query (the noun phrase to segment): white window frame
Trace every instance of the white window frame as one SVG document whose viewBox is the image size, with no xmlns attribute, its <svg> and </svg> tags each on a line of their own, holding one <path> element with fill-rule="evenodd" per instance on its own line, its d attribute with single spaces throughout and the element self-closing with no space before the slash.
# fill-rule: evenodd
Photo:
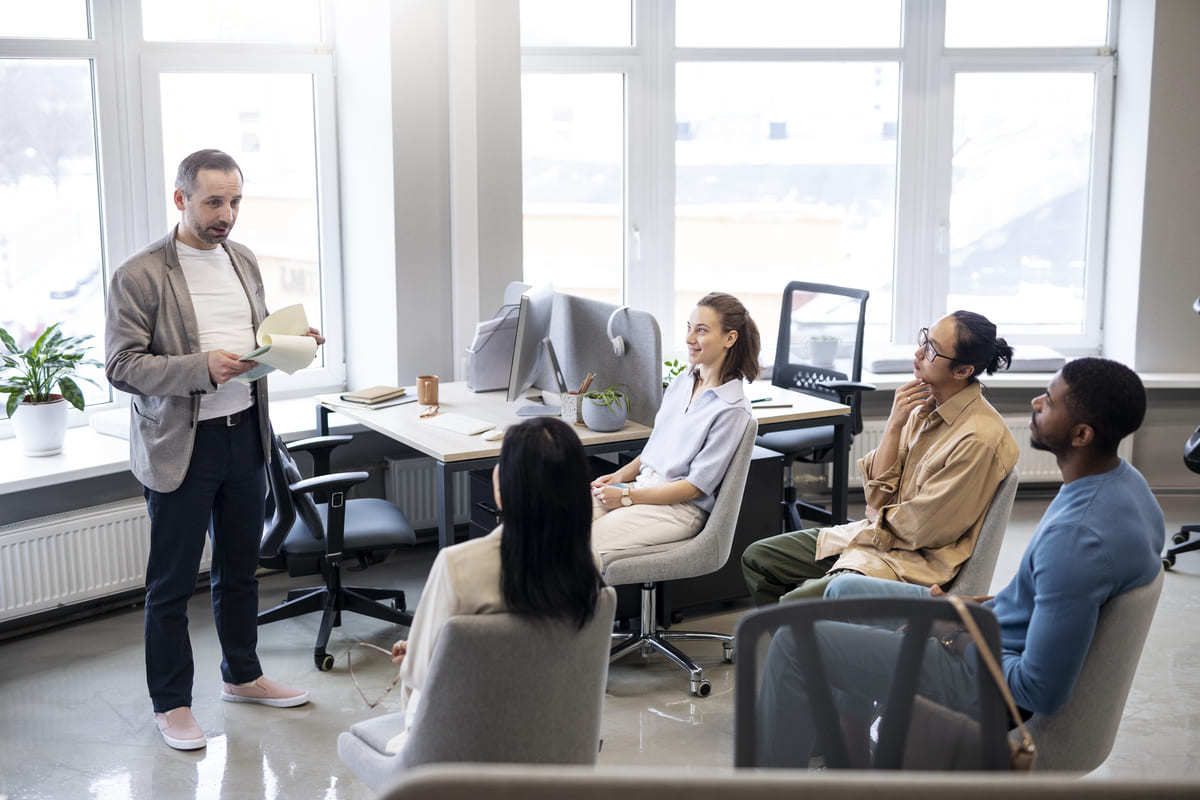
<svg viewBox="0 0 1200 800">
<path fill-rule="evenodd" d="M 273 397 L 282 399 L 345 386 L 345 363 L 332 24 L 332 11 L 327 0 L 321 4 L 321 41 L 307 44 L 147 42 L 142 39 L 140 2 L 118 0 L 88 0 L 89 39 L 0 38 L 0 58 L 87 59 L 92 63 L 94 118 L 100 190 L 101 239 L 105 294 L 113 271 L 129 255 L 163 235 L 169 226 L 161 196 L 164 184 L 161 148 L 161 113 L 158 75 L 162 72 L 265 72 L 307 73 L 313 75 L 322 317 L 320 324 L 329 343 L 324 347 L 325 366 L 289 375 L 274 373 L 269 379 Z M 91 404 L 82 412 L 68 410 L 68 426 L 84 425 L 91 414 L 128 406 L 128 396 L 114 389 L 111 402 Z M 0 439 L 12 436 L 11 421 L 0 418 Z M 103 338 L 95 340 L 92 356 L 103 361 Z"/>
<path fill-rule="evenodd" d="M 1115 40 L 1119 0 L 1111 0 L 1106 46 L 1098 48 L 945 48 L 945 0 L 911 0 L 903 5 L 902 41 L 895 47 L 853 48 L 683 48 L 674 46 L 675 0 L 634 0 L 634 39 L 632 48 L 556 47 L 521 48 L 523 72 L 625 71 L 627 89 L 626 204 L 626 259 L 625 302 L 653 313 L 664 327 L 664 356 L 678 350 L 675 331 L 669 330 L 673 315 L 675 166 L 674 162 L 675 70 L 678 63 L 715 62 L 897 61 L 900 68 L 900 112 L 896 168 L 896 214 L 890 342 L 910 343 L 917 329 L 945 314 L 949 277 L 948 223 L 953 115 L 953 78 L 959 72 L 1011 72 L 1028 71 L 1093 72 L 1096 90 L 1086 255 L 1084 331 L 1079 335 L 1014 335 L 1011 341 L 1048 344 L 1071 356 L 1100 351 L 1115 69 Z M 764 342 L 764 358 L 774 342 Z"/>
</svg>

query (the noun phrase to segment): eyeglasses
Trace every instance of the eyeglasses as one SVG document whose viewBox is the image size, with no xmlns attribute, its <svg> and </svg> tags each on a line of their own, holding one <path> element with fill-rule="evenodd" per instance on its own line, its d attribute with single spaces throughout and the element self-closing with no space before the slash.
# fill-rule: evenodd
<svg viewBox="0 0 1200 800">
<path fill-rule="evenodd" d="M 922 350 L 922 355 L 924 359 L 930 362 L 934 362 L 939 357 L 944 358 L 953 363 L 959 362 L 956 358 L 937 352 L 928 338 L 929 328 L 920 328 L 917 341 L 918 345 Z"/>
</svg>

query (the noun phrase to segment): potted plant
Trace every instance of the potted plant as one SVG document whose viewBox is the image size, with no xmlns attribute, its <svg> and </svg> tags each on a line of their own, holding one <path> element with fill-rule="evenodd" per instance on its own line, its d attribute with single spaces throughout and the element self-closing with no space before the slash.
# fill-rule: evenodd
<svg viewBox="0 0 1200 800">
<path fill-rule="evenodd" d="M 0 393 L 7 393 L 6 415 L 12 420 L 14 431 L 25 455 L 34 456 L 49 456 L 61 452 L 66 430 L 67 403 L 82 411 L 85 406 L 84 398 L 74 379 L 77 370 L 83 366 L 102 366 L 98 361 L 84 359 L 89 346 L 84 344 L 92 336 L 66 337 L 59 329 L 60 322 L 45 329 L 32 346 L 22 352 L 9 332 L 0 327 L 0 340 L 7 352 L 0 353 Z M 51 392 L 57 386 L 59 393 Z"/>
<path fill-rule="evenodd" d="M 680 363 L 677 358 L 672 360 L 663 362 L 665 369 L 663 380 L 663 388 L 666 389 L 674 379 L 688 368 L 688 364 Z"/>
<path fill-rule="evenodd" d="M 590 391 L 583 396 L 582 411 L 583 421 L 589 429 L 599 432 L 610 432 L 618 430 L 625 424 L 628 411 L 628 401 L 625 384 L 614 384 L 601 391 Z"/>
<path fill-rule="evenodd" d="M 833 367 L 840 339 L 835 335 L 820 334 L 811 336 L 809 340 L 810 355 L 814 366 L 823 367 Z"/>
</svg>

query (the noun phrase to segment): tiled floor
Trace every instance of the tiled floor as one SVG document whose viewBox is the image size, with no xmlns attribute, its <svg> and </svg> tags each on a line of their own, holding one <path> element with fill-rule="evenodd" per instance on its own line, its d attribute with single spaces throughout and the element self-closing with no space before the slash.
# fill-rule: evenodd
<svg viewBox="0 0 1200 800">
<path fill-rule="evenodd" d="M 367 709 L 348 676 L 344 651 L 358 639 L 389 645 L 398 630 L 349 613 L 330 645 L 339 658 L 333 672 L 317 673 L 310 658 L 317 622 L 315 614 L 262 628 L 259 651 L 268 675 L 312 689 L 313 703 L 294 710 L 221 703 L 217 646 L 206 594 L 191 601 L 192 637 L 197 666 L 194 711 L 210 737 L 207 749 L 189 753 L 169 750 L 156 732 L 145 693 L 140 608 L 114 614 L 0 645 L 0 794 L 14 798 L 294 798 L 367 798 L 372 794 L 343 767 L 336 755 L 335 736 L 356 720 L 397 707 L 390 696 L 375 713 Z M 1200 700 L 1200 553 L 1184 557 L 1168 578 L 1112 755 L 1096 776 L 1185 776 L 1200 781 Z M 704 700 L 688 696 L 683 674 L 659 658 L 644 662 L 634 656 L 612 667 L 604 712 L 602 764 L 729 766 L 733 759 L 732 667 L 722 664 L 719 645 L 688 643 L 688 651 L 700 657 L 713 683 L 713 694 Z M 433 552 L 427 547 L 364 573 L 364 582 L 405 587 L 413 606 Z M 998 584 L 1009 577 L 1048 499 L 1019 499 L 997 569 Z M 394 674 L 387 658 L 358 647 L 354 668 L 368 694 L 380 692 Z M 1169 524 L 1200 520 L 1200 497 L 1162 497 Z M 744 608 L 719 615 L 689 620 L 683 626 L 729 631 Z M 302 582 L 272 575 L 261 582 L 264 606 Z"/>
</svg>

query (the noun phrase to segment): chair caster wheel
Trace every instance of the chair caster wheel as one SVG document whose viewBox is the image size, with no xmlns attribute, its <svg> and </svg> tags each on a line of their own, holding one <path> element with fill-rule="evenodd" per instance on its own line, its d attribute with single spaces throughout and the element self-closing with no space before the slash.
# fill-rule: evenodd
<svg viewBox="0 0 1200 800">
<path fill-rule="evenodd" d="M 1190 532 L 1184 531 L 1180 531 L 1172 535 L 1172 542 L 1177 545 L 1185 544 L 1190 538 Z"/>
<path fill-rule="evenodd" d="M 318 670 L 323 672 L 330 671 L 334 665 L 334 657 L 323 651 L 314 652 L 314 661 Z"/>
<path fill-rule="evenodd" d="M 701 680 L 699 681 L 691 681 L 690 690 L 692 695 L 700 697 L 707 697 L 711 692 L 711 683 L 707 680 Z"/>
<path fill-rule="evenodd" d="M 1170 570 L 1175 564 L 1176 560 L 1176 556 L 1173 554 L 1167 554 L 1162 557 L 1162 562 L 1164 570 Z"/>
<path fill-rule="evenodd" d="M 723 648 L 723 661 L 730 664 L 734 663 L 735 657 L 735 650 L 733 646 L 729 645 L 725 645 Z"/>
</svg>

